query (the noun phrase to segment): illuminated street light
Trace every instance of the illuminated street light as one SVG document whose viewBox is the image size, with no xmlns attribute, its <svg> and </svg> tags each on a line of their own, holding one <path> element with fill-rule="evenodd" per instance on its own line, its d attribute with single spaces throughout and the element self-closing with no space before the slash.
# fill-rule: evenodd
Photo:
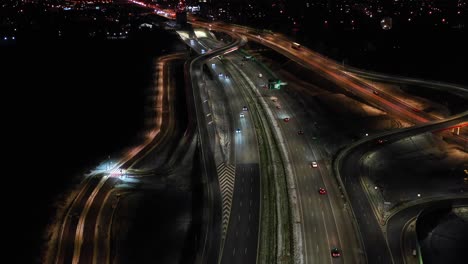
<svg viewBox="0 0 468 264">
<path fill-rule="evenodd" d="M 420 197 L 421 197 L 421 194 L 418 193 L 417 196 Z"/>
</svg>

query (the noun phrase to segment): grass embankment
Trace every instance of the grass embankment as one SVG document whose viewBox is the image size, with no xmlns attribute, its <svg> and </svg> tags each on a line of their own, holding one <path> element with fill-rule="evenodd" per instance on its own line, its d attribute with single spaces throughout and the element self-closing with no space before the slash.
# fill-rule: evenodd
<svg viewBox="0 0 468 264">
<path fill-rule="evenodd" d="M 292 225 L 291 221 L 285 170 L 282 162 L 277 143 L 268 123 L 266 113 L 254 92 L 249 89 L 246 91 L 240 89 L 252 110 L 251 115 L 255 127 L 259 150 L 260 160 L 261 194 L 261 207 L 259 235 L 259 242 L 257 256 L 257 263 L 292 263 Z M 250 87 L 246 82 L 245 86 Z M 226 63 L 228 67 L 230 63 Z"/>
</svg>

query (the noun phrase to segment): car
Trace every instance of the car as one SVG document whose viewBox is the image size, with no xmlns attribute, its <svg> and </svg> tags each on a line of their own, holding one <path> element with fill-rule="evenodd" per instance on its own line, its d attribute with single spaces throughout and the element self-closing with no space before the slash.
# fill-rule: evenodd
<svg viewBox="0 0 468 264">
<path fill-rule="evenodd" d="M 225 77 L 225 79 L 229 79 L 229 75 L 226 74 Z"/>
<path fill-rule="evenodd" d="M 314 160 L 311 164 L 311 165 L 313 168 L 317 168 L 318 166 L 317 162 L 315 161 Z"/>
<path fill-rule="evenodd" d="M 241 110 L 246 111 L 248 110 L 247 106 L 243 106 L 243 109 Z"/>
<path fill-rule="evenodd" d="M 264 77 L 263 76 L 262 73 L 259 73 L 258 76 L 260 78 Z"/>
<path fill-rule="evenodd" d="M 382 144 L 387 141 L 383 139 L 379 139 L 378 138 L 377 143 Z"/>
<path fill-rule="evenodd" d="M 245 114 L 244 116 L 244 113 L 240 113 L 240 118 L 244 118 Z"/>
<path fill-rule="evenodd" d="M 223 77 L 223 73 L 219 73 L 218 75 L 219 77 Z"/>
<path fill-rule="evenodd" d="M 288 117 L 287 117 L 283 119 L 285 123 L 286 122 L 289 122 L 290 118 Z"/>
<path fill-rule="evenodd" d="M 276 105 L 276 109 L 281 109 L 281 106 L 280 105 Z"/>
<path fill-rule="evenodd" d="M 331 251 L 331 256 L 334 258 L 340 257 L 341 255 L 340 250 L 337 248 L 332 248 Z"/>
<path fill-rule="evenodd" d="M 327 193 L 326 189 L 322 188 L 319 188 L 319 192 L 318 190 L 319 194 L 323 195 L 327 194 Z"/>
<path fill-rule="evenodd" d="M 379 92 L 377 90 L 373 90 L 373 92 L 375 95 L 379 95 Z"/>
<path fill-rule="evenodd" d="M 237 128 L 236 131 L 236 133 L 241 133 L 241 129 L 239 128 Z"/>
<path fill-rule="evenodd" d="M 299 130 L 298 133 L 298 135 L 303 135 L 304 134 L 303 130 Z"/>
</svg>

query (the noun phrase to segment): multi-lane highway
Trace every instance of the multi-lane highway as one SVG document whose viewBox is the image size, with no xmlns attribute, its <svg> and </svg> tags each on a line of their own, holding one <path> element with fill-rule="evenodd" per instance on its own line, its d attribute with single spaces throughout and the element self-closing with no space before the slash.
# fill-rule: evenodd
<svg viewBox="0 0 468 264">
<path fill-rule="evenodd" d="M 214 116 L 213 109 L 225 109 L 214 111 L 227 113 L 228 120 L 216 120 L 215 116 L 208 126 L 217 128 L 213 138 L 225 138 L 231 143 L 227 144 L 229 154 L 218 158 L 219 166 L 234 166 L 232 203 L 222 205 L 230 207 L 227 230 L 222 244 L 220 259 L 222 263 L 256 263 L 259 222 L 259 154 L 256 136 L 251 115 L 253 111 L 240 89 L 244 89 L 241 79 L 234 75 L 230 75 L 220 60 L 216 58 L 206 62 L 214 80 L 206 76 L 203 85 L 204 94 L 211 99 L 205 111 L 210 116 Z M 206 49 L 217 48 L 224 44 L 211 42 L 208 38 L 196 41 Z M 224 124 L 218 122 L 229 122 L 223 126 L 229 127 L 229 131 L 224 131 L 220 128 Z M 232 184 L 232 181 L 221 181 L 220 185 Z M 206 43 L 213 45 L 209 48 Z"/>
<path fill-rule="evenodd" d="M 327 262 L 358 261 L 363 258 L 359 254 L 358 243 L 353 233 L 350 224 L 346 219 L 346 212 L 337 187 L 329 171 L 330 162 L 319 145 L 312 141 L 312 137 L 301 135 L 297 133 L 305 127 L 301 125 L 310 122 L 303 116 L 303 112 L 292 99 L 286 95 L 280 94 L 278 102 L 274 103 L 270 101 L 269 106 L 272 117 L 280 126 L 282 136 L 286 139 L 289 156 L 292 163 L 300 197 L 302 222 L 304 226 L 303 230 L 305 249 L 305 262 L 316 260 Z M 232 77 L 232 82 L 239 80 L 236 84 L 244 89 L 255 89 L 268 83 L 268 79 L 273 77 L 259 65 L 251 61 L 245 61 L 240 53 L 236 53 L 225 57 L 225 64 L 230 65 L 228 74 Z M 332 259 L 331 250 L 334 246 L 338 248 L 344 253 L 342 258 Z M 319 194 L 319 188 L 325 188 L 329 191 L 327 195 Z M 313 169 L 311 165 L 313 161 L 318 161 L 319 167 Z M 264 97 L 271 95 L 265 90 L 260 90 Z M 317 128 L 309 128 L 307 133 L 314 133 Z M 286 117 L 290 117 L 292 121 L 286 122 L 282 121 Z M 230 100 L 235 100 L 236 94 L 229 96 Z M 283 105 L 281 109 L 277 109 L 276 105 Z M 218 70 L 226 71 L 220 67 L 216 66 Z M 243 155 L 248 155 L 248 151 L 243 151 Z M 239 153 L 235 152 L 237 158 Z M 234 204 L 233 213 L 236 208 Z M 238 235 L 238 229 L 235 234 Z"/>
<path fill-rule="evenodd" d="M 291 95 L 276 92 L 274 101 L 270 99 L 272 92 L 261 88 L 273 76 L 257 63 L 243 60 L 243 54 L 237 53 L 227 56 L 245 42 L 244 36 L 271 48 L 312 70 L 343 88 L 344 92 L 360 97 L 377 107 L 419 125 L 440 118 L 420 111 L 389 93 L 381 91 L 367 82 L 347 72 L 334 62 L 306 48 L 292 48 L 290 40 L 280 35 L 255 33 L 251 28 L 216 23 L 210 24 L 193 20 L 193 24 L 235 35 L 239 38 L 227 46 L 210 38 L 191 46 L 201 54 L 186 65 L 186 80 L 190 85 L 201 150 L 204 180 L 206 184 L 204 220 L 206 224 L 201 250 L 201 260 L 211 263 L 219 261 L 223 263 L 256 263 L 257 257 L 260 217 L 260 182 L 261 168 L 257 124 L 251 114 L 267 117 L 271 129 L 279 139 L 283 153 L 289 161 L 286 165 L 295 183 L 302 227 L 300 261 L 324 263 L 360 263 L 365 261 L 359 233 L 356 233 L 340 191 L 331 171 L 331 159 L 320 142 L 304 133 L 318 134 L 318 129 Z M 93 176 L 86 180 L 68 210 L 59 231 L 56 257 L 54 263 L 108 263 L 108 253 L 109 243 L 100 244 L 108 234 L 99 229 L 106 221 L 102 214 L 113 187 L 121 181 L 122 170 L 130 169 L 140 163 L 139 169 L 149 169 L 148 154 L 176 139 L 169 136 L 174 129 L 173 108 L 166 108 L 174 102 L 167 93 L 168 75 L 160 81 L 160 88 L 156 98 L 158 108 L 155 129 L 148 134 L 148 140 L 122 156 L 108 173 Z M 400 260 L 393 257 L 395 253 L 381 231 L 380 223 L 372 216 L 372 209 L 359 184 L 358 176 L 354 175 L 356 165 L 371 143 L 367 142 L 364 149 L 349 151 L 339 167 L 363 237 L 369 263 L 394 263 Z M 220 165 L 234 167 L 234 177 L 233 196 L 230 202 L 227 233 L 221 233 L 221 199 L 218 169 Z M 226 137 L 232 140 L 229 151 L 234 154 L 221 161 L 215 154 L 219 145 L 220 132 L 212 115 L 213 107 L 224 108 L 229 112 L 228 127 L 232 128 Z M 204 80 L 207 76 L 202 67 L 208 61 L 220 55 L 226 56 L 221 63 L 216 58 L 210 70 L 216 80 L 207 84 Z M 207 102 L 211 89 L 220 89 L 225 95 L 224 100 Z M 338 248 L 341 254 L 339 258 L 332 257 L 331 248 Z M 174 143 L 170 149 L 177 148 L 177 153 L 184 153 Z M 258 102 L 263 102 L 265 109 L 258 108 Z"/>
<path fill-rule="evenodd" d="M 369 82 L 358 78 L 352 74 L 343 70 L 342 66 L 334 61 L 304 47 L 298 49 L 292 48 L 290 39 L 283 35 L 277 33 L 273 34 L 267 33 L 257 33 L 256 29 L 219 22 L 213 23 L 203 22 L 194 20 L 190 22 L 194 25 L 215 30 L 226 32 L 234 32 L 246 37 L 250 40 L 260 43 L 278 52 L 329 80 L 342 87 L 344 92 L 352 94 L 362 98 L 371 104 L 392 114 L 417 124 L 437 119 L 438 118 L 419 111 L 411 105 L 397 99 L 389 94 L 383 93 Z"/>
<path fill-rule="evenodd" d="M 204 54 L 197 57 L 190 62 L 190 66 L 187 72 L 190 76 L 196 113 L 196 118 L 198 126 L 201 155 L 202 163 L 204 168 L 202 172 L 206 187 L 205 199 L 207 208 L 204 214 L 204 219 L 206 223 L 206 230 L 204 231 L 203 246 L 201 250 L 202 260 L 209 263 L 213 263 L 219 260 L 220 253 L 222 222 L 222 215 L 220 185 L 217 170 L 219 164 L 216 164 L 214 152 L 216 147 L 216 139 L 217 133 L 215 125 L 211 125 L 213 122 L 210 106 L 206 104 L 208 96 L 206 88 L 203 81 L 203 64 L 212 58 L 220 55 L 224 55 L 237 50 L 239 46 L 245 44 L 245 39 L 239 37 L 233 42 L 220 48 Z"/>
<path fill-rule="evenodd" d="M 257 34 L 253 29 L 219 23 L 208 23 L 193 21 L 192 24 L 227 32 L 231 31 L 246 36 L 251 40 L 258 42 L 275 50 L 290 58 L 306 67 L 322 74 L 322 76 L 336 83 L 338 86 L 343 87 L 346 92 L 362 98 L 371 104 L 389 113 L 417 124 L 425 123 L 432 120 L 440 120 L 440 118 L 424 112 L 388 93 L 380 90 L 364 80 L 360 79 L 349 73 L 342 71 L 340 65 L 305 48 L 295 49 L 291 48 L 291 41 L 277 34 Z M 362 197 L 362 201 L 354 204 L 364 210 L 357 213 L 361 226 L 373 226 L 372 230 L 379 230 L 379 225 L 371 215 L 373 209 L 365 206 L 366 198 Z M 372 250 L 376 254 L 371 253 L 370 259 L 377 261 L 387 261 L 391 262 L 391 256 L 384 251 Z M 382 240 L 377 239 L 375 240 L 368 240 L 366 244 L 381 244 L 375 248 L 386 248 L 386 243 Z M 371 232 L 363 235 L 367 238 L 371 238 L 376 236 Z M 290 131 L 287 138 L 291 139 L 295 131 Z M 304 146 L 299 142 L 293 144 L 293 147 Z M 295 152 L 289 146 L 289 153 Z"/>
<path fill-rule="evenodd" d="M 312 135 L 317 134 L 318 127 L 311 125 L 315 122 L 305 115 L 301 105 L 288 94 L 280 91 L 275 92 L 261 87 L 273 77 L 254 62 L 245 62 L 243 66 L 238 66 L 238 69 L 245 71 L 254 84 L 253 89 L 257 89 L 266 101 L 271 113 L 277 124 L 286 147 L 296 183 L 303 228 L 304 260 L 307 263 L 315 261 L 324 262 L 358 262 L 360 258 L 358 244 L 350 226 L 339 191 L 330 172 L 330 159 L 325 153 L 319 141 L 314 140 Z M 331 249 L 336 247 L 342 251 L 342 257 L 333 259 L 331 255 Z M 234 63 L 238 65 L 242 62 L 240 56 L 233 58 Z M 319 188 L 327 189 L 327 194 L 319 194 Z M 313 161 L 317 163 L 317 167 L 312 166 Z M 258 77 L 260 72 L 263 77 Z"/>
</svg>

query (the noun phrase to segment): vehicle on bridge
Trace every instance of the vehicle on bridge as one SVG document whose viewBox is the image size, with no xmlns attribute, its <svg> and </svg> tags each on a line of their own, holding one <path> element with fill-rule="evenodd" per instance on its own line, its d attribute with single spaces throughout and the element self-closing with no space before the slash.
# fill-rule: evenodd
<svg viewBox="0 0 468 264">
<path fill-rule="evenodd" d="M 291 44 L 291 47 L 295 49 L 298 49 L 302 46 L 298 43 L 294 42 Z"/>
<path fill-rule="evenodd" d="M 319 194 L 324 195 L 327 193 L 326 189 L 322 188 L 319 188 L 319 192 L 318 190 Z"/>
</svg>

